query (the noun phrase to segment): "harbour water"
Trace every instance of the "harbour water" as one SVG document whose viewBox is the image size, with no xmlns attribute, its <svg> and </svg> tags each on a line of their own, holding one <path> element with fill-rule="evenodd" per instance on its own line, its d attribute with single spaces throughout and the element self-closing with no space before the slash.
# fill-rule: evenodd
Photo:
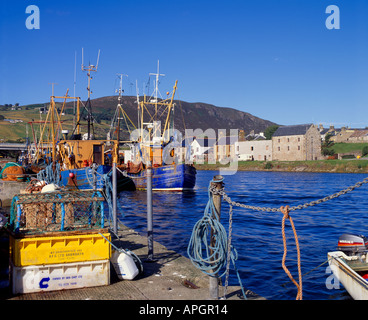
<svg viewBox="0 0 368 320">
<path fill-rule="evenodd" d="M 290 212 L 296 228 L 300 246 L 303 278 L 303 300 L 334 300 L 351 299 L 341 284 L 337 289 L 327 265 L 327 252 L 337 248 L 338 237 L 343 233 L 348 232 L 368 235 L 368 219 L 367 215 L 368 201 L 367 192 L 368 184 L 337 198 L 315 206 Z M 238 252 L 237 266 L 244 287 L 268 299 L 281 300 L 294 300 L 297 293 L 295 285 L 290 282 L 281 265 L 282 257 L 284 252 L 281 229 L 282 212 L 271 213 L 254 211 L 235 207 L 233 215 L 233 236 L 232 243 Z M 249 205 L 276 208 L 287 205 L 293 206 L 316 200 L 337 192 L 366 178 L 366 174 L 315 173 L 248 172 L 241 171 L 233 175 L 225 176 L 225 190 L 233 200 Z M 193 227 L 202 216 L 208 199 L 208 186 L 211 180 L 219 172 L 215 171 L 198 171 L 196 189 L 192 192 L 153 192 L 154 232 L 154 239 L 167 247 L 185 256 Z M 119 193 L 120 221 L 144 235 L 146 231 L 146 193 L 141 191 Z M 290 224 L 286 222 L 286 231 L 288 248 L 286 264 L 295 279 L 298 279 L 297 268 L 297 257 L 294 239 Z M 222 202 L 221 223 L 228 229 L 229 206 Z M 238 280 L 232 267 L 230 274 L 230 285 L 238 285 Z M 335 285 L 331 290 L 330 283 Z"/>
</svg>

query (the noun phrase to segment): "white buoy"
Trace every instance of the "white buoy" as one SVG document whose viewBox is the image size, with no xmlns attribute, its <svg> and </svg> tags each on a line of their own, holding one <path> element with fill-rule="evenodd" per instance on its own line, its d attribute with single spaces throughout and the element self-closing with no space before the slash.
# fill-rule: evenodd
<svg viewBox="0 0 368 320">
<path fill-rule="evenodd" d="M 53 192 L 57 190 L 58 190 L 58 186 L 54 184 L 49 184 L 45 186 L 44 186 L 41 191 L 41 193 L 52 192 Z"/>
<path fill-rule="evenodd" d="M 116 272 L 119 279 L 122 280 L 132 280 L 138 275 L 139 271 L 135 263 L 133 257 L 128 253 L 130 252 L 122 251 L 112 250 L 112 254 L 110 260 Z"/>
</svg>

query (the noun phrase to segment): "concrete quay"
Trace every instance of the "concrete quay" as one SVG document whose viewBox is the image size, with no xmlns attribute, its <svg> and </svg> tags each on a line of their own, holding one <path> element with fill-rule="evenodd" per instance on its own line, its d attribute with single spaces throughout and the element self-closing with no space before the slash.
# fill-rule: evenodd
<svg viewBox="0 0 368 320">
<path fill-rule="evenodd" d="M 147 254 L 148 250 L 146 237 L 140 235 L 132 229 L 120 224 L 119 227 L 119 239 L 113 239 L 112 243 L 119 248 L 128 249 L 135 253 L 141 260 L 143 264 L 144 272 L 132 281 L 118 279 L 112 267 L 111 270 L 110 285 L 79 289 L 63 290 L 38 293 L 23 294 L 14 296 L 9 292 L 0 295 L 0 299 L 13 300 L 189 300 L 209 300 L 209 277 L 196 268 L 189 259 L 165 247 L 158 242 L 154 242 L 154 252 L 153 261 L 147 261 Z M 227 300 L 243 300 L 240 286 L 229 286 L 227 292 Z M 266 300 L 249 290 L 245 290 L 248 300 Z M 223 297 L 223 286 L 219 287 L 219 297 Z"/>
<path fill-rule="evenodd" d="M 18 194 L 27 187 L 29 183 L 28 182 L 10 181 L 5 181 L 0 179 L 0 194 L 1 206 L 4 207 L 10 207 L 11 203 L 12 200 L 15 194 Z"/>
</svg>

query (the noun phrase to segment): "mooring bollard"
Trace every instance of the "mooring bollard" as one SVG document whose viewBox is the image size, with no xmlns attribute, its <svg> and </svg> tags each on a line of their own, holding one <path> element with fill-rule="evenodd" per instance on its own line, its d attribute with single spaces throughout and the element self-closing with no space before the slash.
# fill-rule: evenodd
<svg viewBox="0 0 368 320">
<path fill-rule="evenodd" d="M 219 296 L 219 279 L 217 273 L 215 276 L 211 276 L 209 279 L 209 291 L 210 299 L 214 300 L 218 300 Z M 216 212 L 218 216 L 218 220 L 220 221 L 221 213 L 221 195 L 217 194 L 213 194 L 212 196 L 213 198 L 213 202 Z M 213 182 L 211 182 L 211 187 L 213 187 L 217 189 L 218 190 L 222 189 L 223 185 L 223 178 L 221 175 L 217 175 L 213 177 Z M 211 228 L 210 243 L 211 247 L 215 247 L 215 237 L 212 229 Z M 212 256 L 212 250 L 211 248 L 210 253 Z M 214 220 L 216 217 L 213 216 Z M 216 259 L 215 257 L 212 259 Z"/>
<path fill-rule="evenodd" d="M 152 197 L 152 170 L 151 166 L 148 166 L 147 169 L 147 230 L 148 252 L 148 259 L 149 261 L 153 261 L 153 211 L 152 206 L 153 208 Z"/>
</svg>

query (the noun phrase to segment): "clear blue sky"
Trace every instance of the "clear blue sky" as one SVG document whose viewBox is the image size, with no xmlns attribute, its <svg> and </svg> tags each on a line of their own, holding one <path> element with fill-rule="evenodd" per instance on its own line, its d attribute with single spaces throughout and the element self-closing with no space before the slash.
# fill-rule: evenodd
<svg viewBox="0 0 368 320">
<path fill-rule="evenodd" d="M 123 83 L 126 94 L 135 95 L 135 83 L 137 79 L 141 94 L 149 73 L 156 72 L 156 60 L 160 59 L 160 72 L 167 75 L 161 78 L 160 89 L 162 93 L 172 89 L 174 81 L 178 80 L 180 99 L 191 102 L 204 102 L 224 107 L 232 107 L 280 124 L 322 123 L 326 125 L 364 127 L 368 125 L 368 0 L 262 0 L 230 0 L 226 1 L 212 0 L 137 0 L 105 1 L 0 0 L 0 104 L 11 103 L 29 104 L 48 101 L 51 94 L 50 82 L 56 82 L 55 93 L 62 96 L 68 87 L 73 95 L 75 51 L 77 54 L 77 95 L 86 100 L 87 77 L 80 69 L 82 46 L 85 54 L 85 62 L 95 63 L 98 49 L 101 49 L 99 69 L 92 81 L 93 98 L 112 95 L 117 87 L 116 73 L 128 74 Z M 31 4 L 38 5 L 40 12 L 40 30 L 28 30 L 25 25 L 26 17 L 25 8 Z M 324 24 L 329 14 L 325 13 L 327 5 L 337 5 L 340 9 L 340 30 L 328 30 Z"/>
</svg>

